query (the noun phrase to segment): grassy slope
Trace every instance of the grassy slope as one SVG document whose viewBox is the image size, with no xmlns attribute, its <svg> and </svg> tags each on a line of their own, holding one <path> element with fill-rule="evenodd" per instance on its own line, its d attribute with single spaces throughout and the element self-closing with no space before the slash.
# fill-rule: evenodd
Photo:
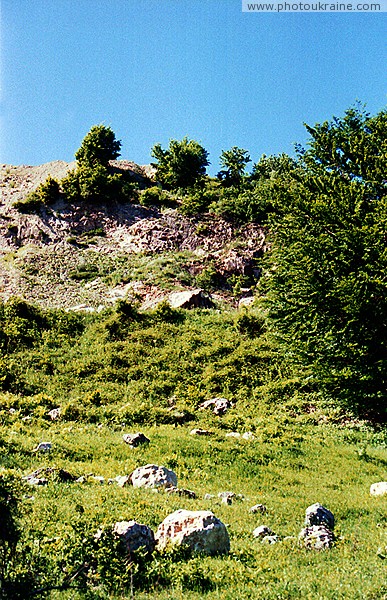
<svg viewBox="0 0 387 600">
<path fill-rule="evenodd" d="M 91 483 L 83 485 L 51 482 L 47 487 L 28 489 L 24 496 L 25 528 L 39 544 L 39 553 L 56 567 L 72 546 L 81 543 L 74 532 L 74 524 L 87 527 L 89 534 L 120 519 L 135 519 L 155 528 L 169 513 L 178 508 L 211 509 L 228 527 L 231 539 L 231 556 L 220 558 L 157 558 L 135 598 L 298 598 L 377 599 L 386 597 L 385 565 L 377 550 L 386 545 L 385 499 L 369 497 L 369 484 L 385 479 L 387 437 L 383 431 L 375 432 L 356 420 L 338 418 L 339 410 L 324 411 L 315 393 L 302 391 L 288 372 L 282 370 L 264 334 L 257 337 L 241 333 L 235 314 L 210 311 L 192 313 L 179 323 L 179 313 L 159 314 L 134 320 L 116 311 L 89 318 L 83 335 L 59 335 L 57 328 L 45 331 L 37 345 L 31 349 L 18 347 L 3 359 L 14 378 L 1 396 L 1 464 L 18 477 L 42 466 L 62 467 L 77 475 L 93 472 L 106 478 L 129 473 L 136 467 L 151 462 L 175 469 L 180 485 L 198 493 L 198 500 L 172 497 L 166 494 Z M 306 506 L 319 501 L 333 511 L 336 518 L 337 543 L 332 550 L 318 553 L 299 548 L 296 537 L 302 526 Z M 225 417 L 218 417 L 196 409 L 199 402 L 214 395 L 225 395 L 237 403 Z M 274 546 L 263 545 L 251 535 L 254 527 L 267 523 L 283 540 Z M 122 440 L 122 433 L 140 429 L 152 440 L 149 447 L 132 450 Z M 216 494 L 227 489 L 246 497 L 226 507 L 216 498 L 203 500 L 204 493 Z M 254 431 L 255 440 L 225 438 L 228 430 Z M 52 441 L 54 450 L 46 456 L 30 452 L 41 441 Z M 206 427 L 215 433 L 209 438 L 191 437 L 191 427 Z M 51 422 L 45 413 L 58 404 L 63 410 L 61 421 Z M 259 501 L 268 507 L 266 515 L 251 515 L 248 508 Z M 113 597 L 102 584 L 91 593 L 93 598 Z M 76 591 L 51 593 L 52 598 L 82 598 Z"/>
</svg>

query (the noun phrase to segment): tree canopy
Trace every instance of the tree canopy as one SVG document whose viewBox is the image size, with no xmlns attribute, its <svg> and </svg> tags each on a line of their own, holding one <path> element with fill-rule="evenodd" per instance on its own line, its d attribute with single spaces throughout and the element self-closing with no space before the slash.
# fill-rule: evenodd
<svg viewBox="0 0 387 600">
<path fill-rule="evenodd" d="M 358 107 L 346 111 L 344 117 L 306 128 L 311 136 L 307 150 L 299 149 L 300 165 L 285 195 L 277 199 L 280 209 L 272 225 L 270 264 L 266 277 L 268 314 L 272 329 L 288 356 L 302 365 L 313 379 L 334 395 L 374 410 L 385 411 L 387 372 L 387 188 L 386 184 L 387 160 L 387 115 L 384 111 L 373 117 Z"/>
<path fill-rule="evenodd" d="M 160 144 L 154 145 L 150 154 L 158 161 L 155 164 L 157 171 L 156 175 L 159 181 L 168 188 L 186 188 L 192 186 L 201 178 L 206 174 L 206 167 L 210 164 L 208 160 L 208 152 L 196 141 L 185 137 L 180 141 L 171 139 L 168 150 L 163 150 Z"/>
<path fill-rule="evenodd" d="M 101 124 L 92 126 L 90 130 L 84 138 L 80 147 L 75 154 L 75 157 L 79 166 L 95 167 L 98 165 L 107 167 L 110 160 L 115 160 L 120 154 L 121 142 L 115 138 L 115 135 L 111 128 Z"/>
<path fill-rule="evenodd" d="M 220 157 L 220 163 L 223 168 L 218 174 L 218 176 L 226 185 L 233 186 L 238 186 L 240 183 L 245 173 L 246 166 L 251 160 L 248 151 L 235 146 L 229 150 L 223 151 Z"/>
</svg>

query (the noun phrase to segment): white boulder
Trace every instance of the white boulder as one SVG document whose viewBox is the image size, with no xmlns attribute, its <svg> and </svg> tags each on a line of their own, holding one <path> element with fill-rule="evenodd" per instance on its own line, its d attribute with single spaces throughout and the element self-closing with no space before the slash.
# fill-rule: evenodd
<svg viewBox="0 0 387 600">
<path fill-rule="evenodd" d="M 131 481 L 133 486 L 138 488 L 141 487 L 153 488 L 162 487 L 166 488 L 173 487 L 177 487 L 177 477 L 175 473 L 163 466 L 158 466 L 153 464 L 149 464 L 142 467 L 136 468 L 130 476 Z"/>
<path fill-rule="evenodd" d="M 170 543 L 190 548 L 194 552 L 203 553 L 208 555 L 223 554 L 227 554 L 230 549 L 230 541 L 226 526 L 210 511 L 199 511 L 177 510 L 166 518 L 160 525 L 155 536 L 159 549 L 162 549 Z"/>
</svg>

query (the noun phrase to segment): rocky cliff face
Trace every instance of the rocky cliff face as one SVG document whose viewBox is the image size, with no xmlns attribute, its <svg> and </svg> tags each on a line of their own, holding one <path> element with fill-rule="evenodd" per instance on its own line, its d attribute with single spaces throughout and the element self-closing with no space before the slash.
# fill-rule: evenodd
<svg viewBox="0 0 387 600">
<path fill-rule="evenodd" d="M 5 300 L 11 296 L 16 295 L 45 306 L 64 307 L 86 305 L 94 308 L 107 305 L 125 294 L 133 295 L 140 303 L 151 304 L 153 298 L 160 299 L 171 291 L 203 286 L 210 288 L 225 299 L 235 301 L 230 292 L 236 280 L 249 287 L 259 275 L 259 258 L 265 248 L 265 231 L 254 223 L 240 228 L 214 215 L 207 214 L 199 218 L 189 218 L 172 209 L 145 208 L 134 203 L 103 206 L 88 205 L 74 206 L 63 203 L 44 209 L 38 214 L 21 214 L 12 206 L 15 202 L 23 199 L 50 175 L 59 180 L 76 164 L 57 161 L 34 167 L 2 165 L 0 169 L 0 299 Z M 154 174 L 151 167 L 142 167 L 128 161 L 115 161 L 111 164 L 116 170 L 130 171 L 131 176 L 140 183 L 151 181 Z"/>
</svg>

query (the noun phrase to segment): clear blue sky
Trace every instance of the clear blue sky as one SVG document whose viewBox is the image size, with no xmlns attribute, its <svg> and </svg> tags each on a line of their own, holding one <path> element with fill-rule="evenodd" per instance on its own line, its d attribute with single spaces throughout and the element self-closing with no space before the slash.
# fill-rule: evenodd
<svg viewBox="0 0 387 600">
<path fill-rule="evenodd" d="M 235 145 L 247 149 L 255 162 L 264 153 L 293 152 L 294 141 L 304 143 L 306 138 L 303 122 L 313 124 L 340 115 L 358 99 L 366 103 L 368 111 L 375 113 L 386 107 L 387 14 L 336 13 L 250 14 L 241 12 L 241 0 L 1 0 L 1 163 L 36 164 L 59 159 L 70 161 L 91 125 L 103 122 L 111 126 L 122 143 L 122 157 L 144 164 L 150 162 L 150 149 L 157 141 L 166 147 L 170 138 L 179 139 L 186 135 L 201 142 L 210 153 L 211 171 L 216 172 L 220 152 Z"/>
</svg>

